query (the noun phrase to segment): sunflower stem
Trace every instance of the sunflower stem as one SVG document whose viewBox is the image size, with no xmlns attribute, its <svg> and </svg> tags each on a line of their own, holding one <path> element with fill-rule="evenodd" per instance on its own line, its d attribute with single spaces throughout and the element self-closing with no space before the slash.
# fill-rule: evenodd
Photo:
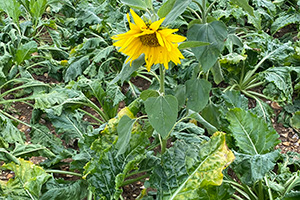
<svg viewBox="0 0 300 200">
<path fill-rule="evenodd" d="M 160 94 L 164 96 L 165 90 L 164 80 L 165 78 L 165 70 L 163 69 L 163 65 L 161 64 L 159 65 L 160 79 L 160 88 L 159 90 Z"/>
</svg>

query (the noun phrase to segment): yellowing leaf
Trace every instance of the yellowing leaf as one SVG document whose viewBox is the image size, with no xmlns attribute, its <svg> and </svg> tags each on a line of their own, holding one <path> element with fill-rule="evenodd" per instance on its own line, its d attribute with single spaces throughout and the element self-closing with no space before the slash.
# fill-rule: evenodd
<svg viewBox="0 0 300 200">
<path fill-rule="evenodd" d="M 197 197 L 197 190 L 204 187 L 213 185 L 217 186 L 222 184 L 223 176 L 222 172 L 235 158 L 233 153 L 228 148 L 225 141 L 225 133 L 221 132 L 216 132 L 212 136 L 210 141 L 202 145 L 200 153 L 201 161 L 198 165 L 198 167 L 194 169 L 186 179 L 180 186 L 173 194 L 169 200 L 194 199 Z"/>
<path fill-rule="evenodd" d="M 39 198 L 42 185 L 48 180 L 51 176 L 45 172 L 43 168 L 35 165 L 31 162 L 23 159 L 19 159 L 20 163 L 19 165 L 15 163 L 9 163 L 2 166 L 2 169 L 12 170 L 15 174 L 15 178 L 11 178 L 8 182 L 0 181 L 0 184 L 4 194 L 8 199 L 31 199 L 35 196 L 35 199 Z"/>
</svg>

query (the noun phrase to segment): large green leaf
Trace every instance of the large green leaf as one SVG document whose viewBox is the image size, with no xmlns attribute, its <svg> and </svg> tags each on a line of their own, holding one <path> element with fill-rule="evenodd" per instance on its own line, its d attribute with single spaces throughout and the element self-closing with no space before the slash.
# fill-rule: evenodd
<svg viewBox="0 0 300 200">
<path fill-rule="evenodd" d="M 206 105 L 208 103 L 210 91 L 211 89 L 211 84 L 207 81 L 203 79 L 192 79 L 194 80 L 190 80 L 186 81 L 185 85 L 186 85 L 187 105 L 187 109 L 190 109 L 196 112 L 200 112 Z"/>
<path fill-rule="evenodd" d="M 43 168 L 35 165 L 29 161 L 24 160 L 19 158 L 20 163 L 19 165 L 14 163 L 10 163 L 2 165 L 2 169 L 10 170 L 15 173 L 15 178 L 8 181 L 9 182 L 0 181 L 1 187 L 3 191 L 6 198 L 9 199 L 22 199 L 27 200 L 38 199 L 41 193 L 41 189 L 43 185 L 51 176 L 45 172 Z"/>
<path fill-rule="evenodd" d="M 278 140 L 279 136 L 273 128 L 269 127 L 265 121 L 248 111 L 243 110 L 240 108 L 234 108 L 229 111 L 226 118 L 229 120 L 230 124 L 229 129 L 231 130 L 232 134 L 236 141 L 240 151 L 250 155 L 264 154 L 267 153 L 275 147 L 275 146 L 281 142 Z"/>
<path fill-rule="evenodd" d="M 216 132 L 217 130 L 217 128 L 208 122 L 197 112 L 195 112 L 191 110 L 189 110 L 189 114 L 188 118 L 189 117 L 196 120 L 197 121 L 201 124 L 207 129 L 210 134 L 212 134 Z"/>
<path fill-rule="evenodd" d="M 263 91 L 264 94 L 274 101 L 281 102 L 285 101 L 290 102 L 292 101 L 293 88 L 291 74 L 290 74 L 293 70 L 293 68 L 287 67 L 272 67 L 264 71 L 259 74 L 262 78 L 262 79 L 268 83 L 264 90 Z"/>
<path fill-rule="evenodd" d="M 148 8 L 147 3 L 143 0 L 121 0 L 121 2 L 133 8 L 139 9 L 142 10 L 146 10 Z"/>
<path fill-rule="evenodd" d="M 86 197 L 87 193 L 87 185 L 86 181 L 80 180 L 70 182 L 60 179 L 56 180 L 53 178 L 45 184 L 45 188 L 43 188 L 47 191 L 38 199 L 43 200 L 81 200 Z"/>
<path fill-rule="evenodd" d="M 190 4 L 191 2 L 191 0 L 169 0 L 159 9 L 158 14 L 160 18 L 166 17 L 163 23 L 164 24 L 169 24 L 175 21 L 186 9 Z"/>
<path fill-rule="evenodd" d="M 118 124 L 117 130 L 118 134 L 118 140 L 116 144 L 116 146 L 118 149 L 118 153 L 117 155 L 124 153 L 128 147 L 128 143 L 129 143 L 131 137 L 131 133 L 133 126 L 134 122 L 135 124 L 136 119 L 131 119 L 129 116 L 125 115 L 120 119 L 120 120 Z"/>
<path fill-rule="evenodd" d="M 34 20 L 37 20 L 42 17 L 42 16 L 45 11 L 48 4 L 47 5 L 47 0 L 36 0 L 34 1 L 30 1 L 29 7 L 31 16 L 32 16 Z"/>
<path fill-rule="evenodd" d="M 31 54 L 37 51 L 37 43 L 35 41 L 31 41 L 22 45 L 18 48 L 14 58 L 18 65 L 22 63 L 25 60 L 29 59 L 31 56 Z"/>
<path fill-rule="evenodd" d="M 0 0 L 1 9 L 2 9 L 12 18 L 14 22 L 18 24 L 19 22 L 19 17 L 21 13 L 20 5 L 17 0 L 10 0 L 8 1 L 4 0 Z"/>
<path fill-rule="evenodd" d="M 98 159 L 92 159 L 85 167 L 86 178 L 89 184 L 89 188 L 94 192 L 96 199 L 118 199 L 122 192 L 122 188 L 119 188 L 123 182 L 127 173 L 135 168 L 135 166 L 143 160 L 147 156 L 143 152 L 145 147 L 141 147 L 138 152 L 134 152 L 128 157 L 125 155 L 116 156 L 117 151 L 112 149 L 106 152 L 99 152 L 102 156 Z"/>
<path fill-rule="evenodd" d="M 178 109 L 178 104 L 177 100 L 174 96 L 168 95 L 165 96 L 153 97 L 148 98 L 145 102 L 145 107 L 150 123 L 157 132 L 164 138 L 166 138 L 169 134 L 175 123 L 177 119 Z"/>
<path fill-rule="evenodd" d="M 300 111 L 296 111 L 298 112 L 295 112 L 293 116 L 290 120 L 291 120 L 290 123 L 292 127 L 296 129 L 300 129 Z"/>
<path fill-rule="evenodd" d="M 233 164 L 233 168 L 238 175 L 239 173 L 241 182 L 248 185 L 252 185 L 258 180 L 259 180 L 263 179 L 266 173 L 273 169 L 280 154 L 281 153 L 277 150 L 266 154 L 260 155 L 258 154 L 253 156 L 251 155 L 243 154 L 239 153 L 235 153 L 236 158 Z"/>
<path fill-rule="evenodd" d="M 299 12 L 295 12 L 295 13 L 286 14 L 280 17 L 276 18 L 276 19 L 273 23 L 271 27 L 271 33 L 274 34 L 280 29 L 290 24 L 295 23 L 299 23 L 300 21 L 300 14 Z"/>
<path fill-rule="evenodd" d="M 0 135 L 4 140 L 5 142 L 10 143 L 24 143 L 25 139 L 25 134 L 19 131 L 17 127 L 14 125 L 10 119 L 0 113 Z"/>
<path fill-rule="evenodd" d="M 85 133 L 86 135 L 86 130 L 87 124 L 82 120 L 83 114 L 82 114 L 78 112 L 71 112 L 63 111 L 61 115 L 59 116 L 55 115 L 54 111 L 51 109 L 47 109 L 46 111 L 48 116 L 50 119 L 53 125 L 56 129 L 57 133 L 62 133 L 61 138 L 62 138 L 68 143 L 71 141 L 75 139 L 83 139 L 84 135 Z"/>
<path fill-rule="evenodd" d="M 251 15 L 254 16 L 253 9 L 248 3 L 248 0 L 231 0 L 231 2 L 241 7 L 247 12 Z"/>
<path fill-rule="evenodd" d="M 130 76 L 136 71 L 144 64 L 145 60 L 144 55 L 141 55 L 140 57 L 133 61 L 132 62 L 130 66 L 130 62 L 125 63 L 123 64 L 121 72 L 110 82 L 113 83 L 117 83 L 120 79 L 122 84 L 125 83 L 123 82 L 129 80 Z"/>
<path fill-rule="evenodd" d="M 209 141 L 202 144 L 188 145 L 182 141 L 177 141 L 162 157 L 162 165 L 154 168 L 153 174 L 149 180 L 153 187 L 158 188 L 158 199 L 166 199 L 170 200 L 175 199 L 198 199 L 201 190 L 211 186 L 222 185 L 223 176 L 222 172 L 224 168 L 233 161 L 234 157 L 233 153 L 227 148 L 225 141 L 225 134 L 221 132 L 216 132 Z"/>
<path fill-rule="evenodd" d="M 217 60 L 220 54 L 223 49 L 225 40 L 227 37 L 227 29 L 223 22 L 217 21 L 212 21 L 214 22 L 203 24 L 196 24 L 194 25 L 188 30 L 187 37 L 189 41 L 198 41 L 210 43 L 210 45 L 197 47 L 196 48 L 192 48 L 192 50 L 198 60 L 202 66 L 204 71 L 206 72 L 212 67 L 213 67 Z"/>
<path fill-rule="evenodd" d="M 80 75 L 82 75 L 83 71 L 87 68 L 90 62 L 89 61 L 89 57 L 87 56 L 85 56 L 71 63 L 67 70 L 66 70 L 64 78 L 65 80 L 65 82 L 70 82 L 68 81 L 74 80 Z"/>
</svg>

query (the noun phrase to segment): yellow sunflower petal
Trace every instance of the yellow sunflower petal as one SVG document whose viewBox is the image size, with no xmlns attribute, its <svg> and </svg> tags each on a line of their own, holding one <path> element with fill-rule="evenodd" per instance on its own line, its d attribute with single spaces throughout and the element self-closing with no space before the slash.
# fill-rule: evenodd
<svg viewBox="0 0 300 200">
<path fill-rule="evenodd" d="M 156 32 L 156 36 L 158 41 L 161 46 L 165 46 L 164 43 L 164 42 L 160 33 L 158 32 Z"/>
<path fill-rule="evenodd" d="M 157 31 L 160 26 L 164 20 L 166 18 L 163 18 L 159 20 L 152 23 L 149 28 L 152 30 Z"/>
<path fill-rule="evenodd" d="M 177 43 L 182 42 L 186 40 L 186 38 L 180 35 L 172 35 L 174 34 L 167 36 L 167 39 L 174 43 Z"/>
<path fill-rule="evenodd" d="M 130 8 L 130 12 L 133 18 L 136 25 L 141 29 L 143 29 L 147 27 L 144 21 L 131 9 Z"/>
</svg>

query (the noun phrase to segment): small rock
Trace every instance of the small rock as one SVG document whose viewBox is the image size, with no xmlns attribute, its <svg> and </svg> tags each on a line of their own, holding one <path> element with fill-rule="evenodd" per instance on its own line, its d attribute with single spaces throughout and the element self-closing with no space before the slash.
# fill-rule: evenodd
<svg viewBox="0 0 300 200">
<path fill-rule="evenodd" d="M 289 146 L 290 144 L 290 142 L 283 142 L 282 144 L 285 146 Z"/>
<path fill-rule="evenodd" d="M 272 102 L 270 106 L 274 109 L 280 110 L 283 108 L 276 102 Z"/>
</svg>

